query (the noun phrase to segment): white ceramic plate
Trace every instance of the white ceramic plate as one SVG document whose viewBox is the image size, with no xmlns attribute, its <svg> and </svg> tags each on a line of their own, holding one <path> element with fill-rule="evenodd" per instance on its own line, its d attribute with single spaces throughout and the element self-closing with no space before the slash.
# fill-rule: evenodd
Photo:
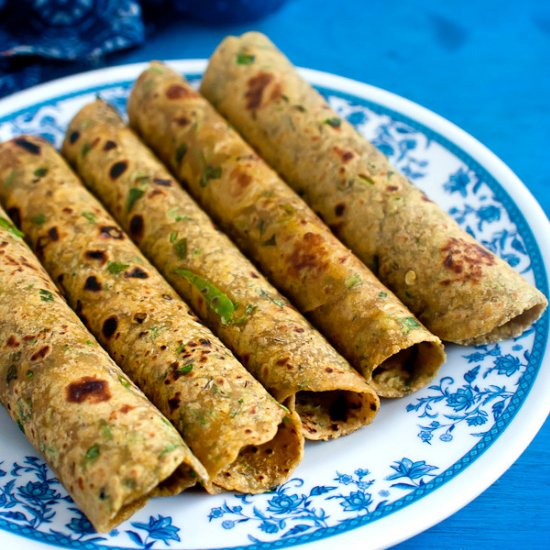
<svg viewBox="0 0 550 550">
<path fill-rule="evenodd" d="M 545 354 L 548 331 L 547 315 L 522 337 L 494 345 L 471 347 L 448 346 L 448 360 L 433 385 L 407 398 L 385 402 L 373 425 L 345 438 L 327 443 L 306 444 L 305 459 L 290 481 L 270 494 L 254 496 L 223 495 L 209 496 L 197 492 L 164 499 L 156 499 L 107 536 L 96 534 L 61 486 L 4 411 L 0 411 L 0 547 L 24 549 L 50 545 L 88 549 L 105 548 L 250 549 L 294 547 L 315 540 L 315 548 L 329 548 L 335 543 L 349 548 L 386 547 L 417 534 L 454 513 L 494 482 L 526 448 L 548 415 L 550 368 Z M 474 235 L 548 295 L 547 273 L 550 256 L 549 227 L 545 214 L 521 182 L 498 158 L 461 129 L 418 105 L 377 88 L 324 73 L 304 69 L 303 74 L 327 96 L 332 106 L 386 153 L 395 164 Z M 31 89 L 0 101 L 0 141 L 21 133 L 40 134 L 60 145 L 65 125 L 81 106 L 98 94 L 123 109 L 131 83 L 146 66 L 130 65 L 81 74 Z M 206 64 L 202 60 L 175 61 L 172 65 L 197 83 Z"/>
</svg>

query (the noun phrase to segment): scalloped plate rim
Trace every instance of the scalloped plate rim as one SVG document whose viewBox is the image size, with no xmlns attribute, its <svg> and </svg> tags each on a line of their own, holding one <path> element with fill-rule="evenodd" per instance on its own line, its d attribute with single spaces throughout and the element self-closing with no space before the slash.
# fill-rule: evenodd
<svg viewBox="0 0 550 550">
<path fill-rule="evenodd" d="M 547 336 L 540 368 L 529 392 L 512 420 L 482 454 L 457 475 L 412 504 L 379 519 L 372 523 L 337 534 L 339 544 L 346 544 L 353 548 L 364 548 L 363 532 L 368 529 L 369 545 L 374 548 L 393 545 L 416 535 L 450 516 L 473 500 L 499 478 L 517 459 L 536 435 L 549 414 L 550 404 L 545 401 L 544 388 L 550 385 L 549 353 Z M 300 72 L 313 84 L 371 101 L 404 116 L 433 131 L 457 146 L 489 172 L 521 211 L 531 231 L 541 254 L 546 278 L 550 268 L 550 242 L 543 238 L 550 228 L 550 224 L 543 210 L 527 188 L 508 166 L 486 147 L 465 131 L 443 117 L 416 103 L 386 90 L 348 78 L 317 70 L 300 68 Z M 136 77 L 149 63 L 141 62 L 88 71 L 48 82 L 11 95 L 0 100 L 0 117 L 3 118 L 21 110 L 54 98 L 103 84 L 122 82 Z M 203 72 L 207 63 L 206 59 L 166 60 L 175 69 L 188 73 Z M 293 546 L 295 548 L 329 548 L 336 540 L 331 536 Z M 1 530 L 0 539 L 21 541 L 21 536 Z M 30 538 L 24 541 L 36 547 L 46 547 L 45 543 Z M 475 478 L 477 482 L 463 486 L 465 479 Z"/>
</svg>

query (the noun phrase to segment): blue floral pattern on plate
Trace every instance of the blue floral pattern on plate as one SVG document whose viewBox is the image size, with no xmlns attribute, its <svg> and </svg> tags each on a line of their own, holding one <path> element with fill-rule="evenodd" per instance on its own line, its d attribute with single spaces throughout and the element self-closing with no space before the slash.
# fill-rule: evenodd
<svg viewBox="0 0 550 550">
<path fill-rule="evenodd" d="M 236 496 L 237 504 L 224 501 L 223 505 L 210 510 L 209 521 L 220 520 L 223 529 L 230 530 L 246 522 L 265 535 L 261 539 L 248 533 L 249 540 L 255 543 L 267 542 L 266 535 L 276 535 L 278 539 L 327 528 L 333 523 L 329 510 L 335 508 L 328 501 L 333 500 L 339 504 L 340 512 L 347 513 L 337 521 L 341 524 L 347 519 L 346 515 L 351 514 L 355 517 L 366 516 L 375 510 L 381 508 L 392 494 L 391 489 L 411 490 L 424 485 L 426 476 L 432 476 L 437 467 L 428 465 L 423 461 L 413 462 L 409 457 L 395 461 L 391 468 L 396 471 L 384 480 L 406 479 L 408 483 L 404 481 L 393 483 L 387 488 L 379 490 L 375 497 L 371 489 L 375 482 L 370 476 L 370 471 L 361 467 L 350 474 L 337 472 L 332 481 L 337 484 L 313 486 L 308 492 L 304 492 L 304 480 L 300 478 L 293 478 L 270 493 L 254 498 L 247 495 Z"/>
<path fill-rule="evenodd" d="M 56 542 L 65 546 L 74 546 L 70 543 L 86 543 L 86 547 L 94 547 L 96 542 L 105 541 L 126 534 L 136 548 L 151 549 L 160 541 L 169 546 L 171 541 L 180 541 L 179 533 L 180 529 L 172 524 L 172 517 L 150 516 L 147 523 L 131 522 L 132 529 L 114 530 L 107 536 L 98 535 L 89 521 L 74 504 L 57 479 L 53 475 L 42 459 L 35 456 L 25 456 L 21 463 L 13 462 L 9 468 L 5 468 L 5 462 L 0 462 L 0 478 L 6 478 L 0 487 L 0 517 L 18 527 L 20 532 L 26 529 L 51 534 Z M 57 518 L 68 514 L 70 519 L 65 519 L 63 524 L 52 528 Z"/>
<path fill-rule="evenodd" d="M 74 548 L 157 548 L 161 547 L 200 548 L 229 547 L 266 548 L 276 541 L 279 546 L 290 546 L 333 535 L 376 520 L 413 503 L 433 491 L 460 472 L 499 437 L 522 404 L 540 366 L 547 326 L 545 318 L 519 338 L 495 344 L 473 347 L 447 346 L 449 361 L 433 384 L 412 396 L 382 406 L 380 419 L 396 417 L 400 420 L 382 433 L 375 424 L 340 441 L 307 445 L 305 461 L 291 480 L 265 495 L 206 495 L 196 493 L 155 501 L 108 535 L 98 535 L 42 461 L 28 451 L 16 453 L 0 451 L 0 528 L 35 539 Z M 375 103 L 334 90 L 322 90 L 336 110 L 391 158 L 395 165 L 448 211 L 464 228 L 546 292 L 546 280 L 538 248 L 519 210 L 494 178 L 455 145 L 428 128 Z M 68 121 L 79 107 L 98 93 L 123 111 L 130 83 L 117 82 L 51 100 L 0 119 L 0 140 L 25 132 L 39 134 L 59 145 Z M 363 452 L 341 452 L 349 446 Z M 200 75 L 189 76 L 196 84 Z M 6 416 L 3 421 L 9 429 L 11 425 Z M 384 444 L 391 436 L 393 445 Z"/>
</svg>

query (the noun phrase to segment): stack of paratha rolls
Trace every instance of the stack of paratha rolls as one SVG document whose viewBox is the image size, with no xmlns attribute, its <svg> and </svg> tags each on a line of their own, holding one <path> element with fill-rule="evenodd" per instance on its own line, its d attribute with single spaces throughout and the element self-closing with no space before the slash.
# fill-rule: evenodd
<svg viewBox="0 0 550 550">
<path fill-rule="evenodd" d="M 274 283 L 288 295 L 350 362 L 360 370 L 381 396 L 399 397 L 422 387 L 435 375 L 445 356 L 440 340 L 425 329 L 392 293 L 341 243 L 309 208 L 256 154 L 213 108 L 174 71 L 159 63 L 153 63 L 137 80 L 128 102 L 128 111 L 131 124 L 169 166 L 204 208 L 256 262 Z"/>
<path fill-rule="evenodd" d="M 207 216 L 178 184 L 151 152 L 123 122 L 114 109 L 98 99 L 83 108 L 69 124 L 62 152 L 76 168 L 87 185 L 103 202 L 123 227 L 172 285 L 276 399 L 296 409 L 302 420 L 305 437 L 309 439 L 328 439 L 349 433 L 370 422 L 378 410 L 379 400 L 367 383 L 328 343 L 264 278 L 227 237 L 218 231 Z M 97 144 L 84 155 L 81 150 L 88 142 Z M 129 209 L 129 200 L 133 195 L 137 197 Z"/>
<path fill-rule="evenodd" d="M 47 270 L 63 290 L 69 302 L 111 355 L 152 401 L 174 424 L 206 469 L 211 480 L 205 486 L 212 492 L 219 488 L 255 493 L 264 491 L 284 481 L 302 457 L 303 443 L 299 418 L 276 402 L 210 331 L 199 322 L 186 305 L 82 184 L 48 142 L 31 136 L 24 136 L 0 145 L 0 179 L 10 181 L 0 189 L 2 200 L 24 231 Z M 99 145 L 91 143 L 81 152 Z"/>
<path fill-rule="evenodd" d="M 23 234 L 14 227 L 0 207 L 0 400 L 34 447 L 39 450 L 77 504 L 99 532 L 107 532 L 144 505 L 149 497 L 158 494 L 173 494 L 206 479 L 206 472 L 175 429 L 132 383 L 100 346 L 65 302 L 41 265 L 23 241 Z M 10 174 L 2 171 L 0 182 L 10 185 Z"/>
<path fill-rule="evenodd" d="M 391 288 L 431 331 L 443 339 L 462 344 L 485 343 L 519 335 L 541 316 L 547 304 L 546 298 L 506 263 L 478 243 L 441 209 L 390 165 L 387 158 L 330 108 L 326 101 L 300 75 L 288 60 L 264 35 L 252 32 L 239 37 L 227 37 L 213 54 L 200 90 L 255 148 L 320 215 L 342 241 Z"/>
</svg>

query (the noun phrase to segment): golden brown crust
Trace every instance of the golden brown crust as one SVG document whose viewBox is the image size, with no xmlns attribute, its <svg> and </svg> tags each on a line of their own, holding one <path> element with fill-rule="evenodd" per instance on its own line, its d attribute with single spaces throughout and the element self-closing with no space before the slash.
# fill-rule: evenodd
<svg viewBox="0 0 550 550">
<path fill-rule="evenodd" d="M 391 397 L 402 395 L 423 386 L 433 377 L 444 358 L 443 348 L 438 338 L 428 332 L 349 250 L 344 247 L 296 194 L 273 172 L 208 103 L 200 96 L 175 72 L 158 63 L 152 65 L 139 78 L 129 99 L 128 108 L 131 123 L 164 160 L 199 202 L 265 272 L 324 333 L 343 355 L 371 381 L 380 395 Z M 423 344 L 431 341 L 432 346 L 410 363 L 404 378 L 404 370 L 392 368 L 391 384 L 385 384 L 386 377 L 379 379 L 373 373 L 378 366 L 401 350 Z M 190 92 L 172 99 L 167 93 L 173 86 L 185 87 Z M 175 122 L 183 119 L 189 122 L 183 126 Z M 255 95 L 248 99 L 255 105 Z M 258 83 L 253 90 L 261 89 Z"/>
<path fill-rule="evenodd" d="M 503 261 L 481 246 L 445 213 L 390 165 L 385 156 L 369 143 L 346 121 L 339 117 L 264 35 L 254 32 L 225 39 L 213 54 L 200 90 L 310 205 L 334 231 L 338 237 L 390 287 L 430 330 L 443 339 L 463 344 L 492 342 L 520 334 L 541 316 L 547 305 L 546 298 Z M 247 64 L 238 63 L 239 56 L 252 60 Z"/>
<path fill-rule="evenodd" d="M 230 470 L 240 453 L 251 445 L 260 445 L 286 436 L 283 432 L 284 411 L 208 329 L 203 326 L 101 206 L 82 185 L 52 146 L 41 140 L 28 136 L 23 138 L 39 149 L 35 155 L 20 147 L 15 139 L 0 146 L 0 175 L 15 171 L 11 186 L 0 191 L 7 207 L 18 209 L 22 227 L 49 272 L 64 291 L 69 302 L 112 356 L 164 414 L 172 421 L 204 466 L 211 478 Z M 254 492 L 265 490 L 287 479 L 279 477 L 278 462 L 285 461 L 296 465 L 302 456 L 301 441 L 295 441 L 295 446 L 284 449 L 285 457 L 274 452 L 264 471 L 248 477 L 248 486 L 236 485 L 230 477 L 223 488 Z M 99 146 L 98 142 L 91 142 L 90 148 Z M 80 154 L 89 154 L 86 146 Z"/>
<path fill-rule="evenodd" d="M 98 531 L 106 533 L 144 504 L 148 497 L 155 494 L 176 494 L 207 474 L 174 428 L 119 369 L 67 305 L 41 265 L 22 240 L 22 234 L 14 228 L 0 207 L 0 400 L 36 449 L 40 451 L 70 494 Z M 0 182 L 6 182 L 5 173 L 1 171 Z"/>
<path fill-rule="evenodd" d="M 265 279 L 226 236 L 220 233 L 204 213 L 177 183 L 166 169 L 125 125 L 113 108 L 97 99 L 83 108 L 70 123 L 62 152 L 76 167 L 89 187 L 100 197 L 125 229 L 180 294 L 211 327 L 249 370 L 280 402 L 293 402 L 297 392 L 309 392 L 304 435 L 311 439 L 328 439 L 349 433 L 371 421 L 378 408 L 378 397 L 365 381 L 287 301 Z M 213 304 L 193 285 L 189 274 L 198 275 L 225 295 L 229 309 L 225 311 Z M 341 394 L 338 419 L 331 412 L 334 392 Z M 97 145 L 84 156 L 79 152 L 84 144 L 97 141 Z M 128 199 L 137 188 L 141 194 L 129 210 Z M 130 230 L 140 218 L 138 235 Z M 299 411 L 305 411 L 300 395 L 297 402 Z M 174 96 L 177 84 L 169 88 L 169 95 Z M 182 269 L 188 272 L 188 277 L 180 275 Z"/>
</svg>

